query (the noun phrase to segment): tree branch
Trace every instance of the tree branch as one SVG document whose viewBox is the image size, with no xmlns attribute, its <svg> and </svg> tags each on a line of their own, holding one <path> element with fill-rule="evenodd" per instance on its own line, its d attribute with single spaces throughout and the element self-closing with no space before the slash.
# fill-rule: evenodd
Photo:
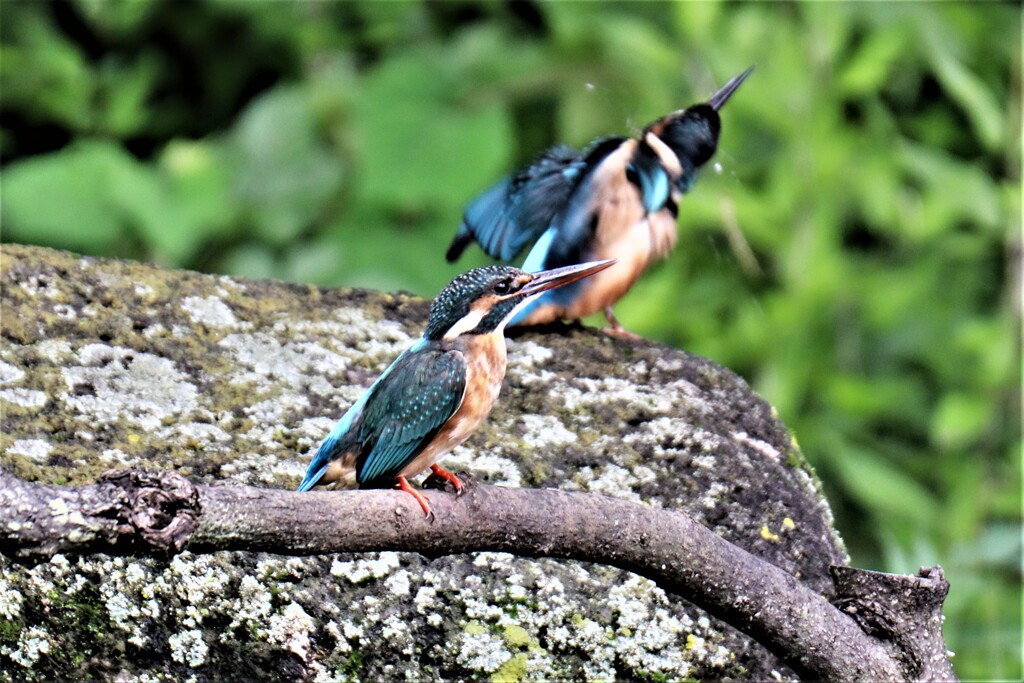
<svg viewBox="0 0 1024 683">
<path fill-rule="evenodd" d="M 956 679 L 941 632 L 943 603 L 950 587 L 940 567 L 922 568 L 916 576 L 903 576 L 836 566 L 832 566 L 831 570 L 838 597 L 836 605 L 854 618 L 865 632 L 882 639 L 893 641 L 906 665 L 917 673 L 917 680 L 947 681 Z"/>
<path fill-rule="evenodd" d="M 410 496 L 389 490 L 297 493 L 240 486 L 197 486 L 174 472 L 111 471 L 96 485 L 65 487 L 31 484 L 0 469 L 0 552 L 12 557 L 31 558 L 59 553 L 172 554 L 186 547 L 195 554 L 231 549 L 297 555 L 394 550 L 435 556 L 482 551 L 501 551 L 523 556 L 582 560 L 620 567 L 651 579 L 663 588 L 694 603 L 758 640 L 803 677 L 833 680 L 949 680 L 952 676 L 939 626 L 941 605 L 947 586 L 938 567 L 922 579 L 895 577 L 901 601 L 895 604 L 867 588 L 886 575 L 836 567 L 842 612 L 789 574 L 722 539 L 681 511 L 661 510 L 594 494 L 551 490 L 508 489 L 475 484 L 471 479 L 463 497 L 428 491 L 435 517 L 426 520 Z M 906 626 L 904 608 L 912 609 L 911 619 L 920 619 L 922 604 L 925 615 L 917 626 Z M 929 599 L 919 599 L 922 584 Z"/>
</svg>

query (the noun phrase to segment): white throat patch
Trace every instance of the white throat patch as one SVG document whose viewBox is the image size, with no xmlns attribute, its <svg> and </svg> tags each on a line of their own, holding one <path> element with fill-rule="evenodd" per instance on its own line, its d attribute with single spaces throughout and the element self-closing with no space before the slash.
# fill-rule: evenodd
<svg viewBox="0 0 1024 683">
<path fill-rule="evenodd" d="M 478 301 L 473 305 L 468 313 L 448 329 L 443 338 L 449 340 L 454 339 L 477 328 L 485 316 L 490 312 L 492 302 Z M 498 333 L 502 332 L 509 321 L 527 305 L 544 292 L 538 293 L 525 297 L 512 309 L 498 325 L 494 331 Z"/>
<path fill-rule="evenodd" d="M 671 174 L 677 177 L 682 175 L 683 171 L 678 157 L 672 149 L 663 141 L 658 137 L 649 131 L 645 137 L 645 141 L 654 151 L 660 160 Z"/>
<path fill-rule="evenodd" d="M 474 306 L 470 310 L 466 315 L 455 323 L 444 335 L 443 339 L 455 339 L 463 334 L 471 331 L 477 327 L 487 313 L 487 309 Z"/>
<path fill-rule="evenodd" d="M 537 293 L 526 297 L 516 305 L 508 315 L 501 321 L 496 330 L 499 333 L 503 331 L 508 322 L 514 318 L 521 310 L 544 293 L 545 292 L 539 292 Z"/>
</svg>

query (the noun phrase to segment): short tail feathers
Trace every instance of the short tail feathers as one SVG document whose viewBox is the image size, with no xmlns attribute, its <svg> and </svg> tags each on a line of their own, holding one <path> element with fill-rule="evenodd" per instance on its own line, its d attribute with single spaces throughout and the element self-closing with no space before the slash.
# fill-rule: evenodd
<svg viewBox="0 0 1024 683">
<path fill-rule="evenodd" d="M 296 491 L 303 492 L 311 490 L 325 474 L 328 466 L 326 464 L 317 470 L 310 468 L 307 472 L 303 480 Z"/>
<path fill-rule="evenodd" d="M 463 222 L 453 242 L 453 247 L 463 233 L 469 233 L 463 240 L 470 241 L 475 240 L 488 255 L 495 259 L 508 260 L 515 256 L 514 252 L 509 255 L 506 243 L 513 236 L 517 229 L 514 222 L 510 222 L 508 209 L 513 178 L 510 176 L 503 179 L 479 195 L 466 207 L 463 217 Z"/>
<path fill-rule="evenodd" d="M 445 255 L 447 262 L 453 262 L 460 258 L 465 249 L 475 240 L 474 235 L 465 223 L 463 223 L 450 244 Z"/>
</svg>

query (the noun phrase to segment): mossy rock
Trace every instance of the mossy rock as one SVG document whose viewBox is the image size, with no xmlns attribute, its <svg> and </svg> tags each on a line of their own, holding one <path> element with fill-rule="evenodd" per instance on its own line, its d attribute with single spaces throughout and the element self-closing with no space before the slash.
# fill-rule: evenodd
<svg viewBox="0 0 1024 683">
<path fill-rule="evenodd" d="M 576 562 L 522 559 L 496 552 L 431 559 L 415 554 L 386 553 L 296 558 L 224 551 L 203 557 L 184 553 L 170 560 L 60 556 L 28 568 L 0 557 L 0 680 L 124 677 L 128 680 L 343 679 L 746 679 L 793 676 L 758 644 L 688 603 L 625 571 Z M 2 246 L 2 338 L 0 342 L 0 465 L 27 479 L 51 483 L 83 483 L 118 465 L 173 469 L 202 482 L 230 480 L 263 487 L 295 488 L 318 442 L 348 406 L 422 330 L 429 303 L 416 297 L 213 276 L 10 244 Z M 790 572 L 826 596 L 831 589 L 826 567 L 848 561 L 813 473 L 774 411 L 736 375 L 712 362 L 653 342 L 623 340 L 573 325 L 515 334 L 509 344 L 509 370 L 499 403 L 482 429 L 442 462 L 492 484 L 589 490 L 658 507 L 684 509 L 725 538 Z"/>
</svg>

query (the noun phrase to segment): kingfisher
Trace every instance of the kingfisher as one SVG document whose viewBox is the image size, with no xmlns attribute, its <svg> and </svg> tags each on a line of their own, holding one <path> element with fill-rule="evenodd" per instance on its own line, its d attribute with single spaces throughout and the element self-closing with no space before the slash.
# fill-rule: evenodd
<svg viewBox="0 0 1024 683">
<path fill-rule="evenodd" d="M 583 151 L 560 144 L 542 153 L 532 165 L 507 177 L 475 198 L 466 208 L 461 225 L 446 252 L 448 262 L 456 261 L 471 242 L 477 241 L 485 253 L 498 260 L 511 261 L 527 244 L 534 242 L 522 269 L 531 272 L 599 259 L 616 258 L 619 264 L 594 277 L 547 293 L 522 308 L 510 321 L 509 326 L 545 324 L 560 319 L 577 319 L 603 310 L 613 333 L 631 337 L 615 317 L 613 307 L 652 263 L 664 258 L 675 245 L 678 204 L 697 179 L 698 171 L 716 152 L 721 125 L 719 111 L 753 70 L 753 66 L 730 80 L 707 101 L 676 111 L 648 124 L 638 137 L 600 137 Z"/>
<path fill-rule="evenodd" d="M 488 415 L 500 391 L 506 368 L 505 326 L 517 312 L 543 293 L 590 276 L 614 264 L 614 258 L 531 273 L 509 266 L 495 265 L 476 268 L 457 276 L 432 302 L 424 335 L 396 359 L 344 415 L 320 445 L 298 489 L 305 492 L 318 485 L 367 488 L 396 487 L 413 495 L 427 516 L 432 515 L 428 500 L 406 480 L 430 468 L 435 476 L 451 482 L 459 495 L 464 485 L 456 475 L 441 468 L 436 461 L 466 440 Z"/>
</svg>

